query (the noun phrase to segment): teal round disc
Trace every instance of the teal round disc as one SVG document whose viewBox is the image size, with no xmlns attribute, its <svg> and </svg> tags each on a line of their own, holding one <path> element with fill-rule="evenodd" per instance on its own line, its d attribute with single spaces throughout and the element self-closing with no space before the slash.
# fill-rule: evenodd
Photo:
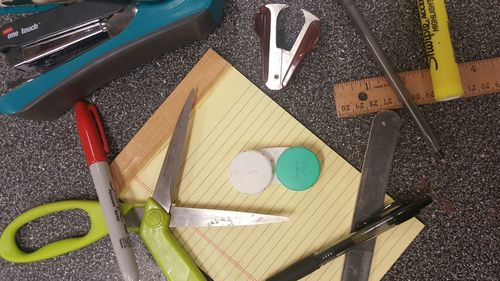
<svg viewBox="0 0 500 281">
<path fill-rule="evenodd" d="M 318 157 L 310 150 L 304 147 L 293 147 L 284 151 L 279 157 L 276 164 L 276 174 L 278 179 L 282 185 L 291 190 L 298 191 L 308 190 L 311 187 L 318 181 L 320 173 L 320 163 Z"/>
</svg>

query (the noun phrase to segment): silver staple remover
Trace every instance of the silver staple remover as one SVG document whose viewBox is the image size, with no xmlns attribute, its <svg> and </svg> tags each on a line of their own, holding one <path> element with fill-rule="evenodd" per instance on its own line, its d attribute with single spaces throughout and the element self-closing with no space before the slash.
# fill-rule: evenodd
<svg viewBox="0 0 500 281">
<path fill-rule="evenodd" d="M 296 69 L 306 54 L 310 52 L 314 47 L 319 39 L 321 24 L 319 18 L 306 10 L 302 10 L 305 18 L 305 22 L 291 50 L 290 51 L 277 47 L 276 41 L 277 39 L 277 21 L 280 11 L 289 6 L 284 4 L 268 4 L 260 7 L 259 11 L 254 19 L 254 28 L 261 40 L 262 45 L 263 69 L 263 76 L 267 87 L 272 90 L 279 90 L 287 86 Z"/>
</svg>

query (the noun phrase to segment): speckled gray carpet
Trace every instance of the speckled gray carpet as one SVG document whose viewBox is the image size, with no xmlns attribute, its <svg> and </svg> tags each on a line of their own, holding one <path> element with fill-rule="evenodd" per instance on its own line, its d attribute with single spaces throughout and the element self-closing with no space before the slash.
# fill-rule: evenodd
<svg viewBox="0 0 500 281">
<path fill-rule="evenodd" d="M 332 87 L 334 83 L 381 74 L 341 7 L 334 1 L 279 1 L 293 3 L 293 7 L 284 13 L 282 30 L 288 34 L 279 40 L 284 46 L 290 46 L 302 22 L 298 7 L 308 10 L 322 19 L 322 37 L 316 49 L 307 57 L 287 91 L 276 93 L 265 90 L 261 76 L 261 61 L 258 40 L 251 27 L 252 19 L 262 1 L 248 0 L 244 1 L 226 0 L 224 21 L 217 30 L 205 40 L 179 49 L 129 72 L 95 93 L 90 100 L 98 105 L 104 120 L 114 158 L 205 52 L 209 48 L 213 48 L 307 127 L 357 168 L 361 168 L 372 116 L 338 119 L 335 114 Z M 500 253 L 499 177 L 500 157 L 500 94 L 461 100 L 420 107 L 443 144 L 447 156 L 445 162 L 435 161 L 406 112 L 399 110 L 403 120 L 402 135 L 396 152 L 388 193 L 395 198 L 410 199 L 420 192 L 429 192 L 436 201 L 419 216 L 426 227 L 384 278 L 384 280 L 498 280 Z M 0 115 L 0 232 L 14 218 L 24 211 L 44 203 L 70 199 L 96 199 L 96 194 L 78 141 L 73 114 L 69 112 L 53 122 L 28 121 Z M 426 65 L 415 0 L 357 1 L 390 58 L 400 71 L 422 68 Z M 109 239 L 105 238 L 90 246 L 63 256 L 32 264 L 16 264 L 0 261 L 0 280 L 121 280 Z M 460 62 L 500 56 L 500 6 L 497 0 L 448 0 L 447 4 L 456 54 Z M 25 247 L 35 248 L 49 241 L 85 232 L 89 224 L 80 212 L 71 212 L 61 216 L 44 218 L 23 229 L 18 241 Z M 143 280 L 164 280 L 162 274 L 135 233 L 133 240 Z M 13 77 L 3 61 L 0 65 L 2 81 Z"/>
</svg>

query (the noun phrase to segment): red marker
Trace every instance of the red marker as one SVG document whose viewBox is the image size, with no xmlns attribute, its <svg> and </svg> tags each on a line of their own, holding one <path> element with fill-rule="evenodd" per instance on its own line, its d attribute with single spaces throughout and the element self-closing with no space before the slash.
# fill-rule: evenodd
<svg viewBox="0 0 500 281">
<path fill-rule="evenodd" d="M 107 160 L 107 155 L 109 152 L 109 146 L 104 133 L 104 130 L 95 105 L 90 105 L 83 102 L 77 102 L 75 105 L 76 121 L 81 143 L 85 154 L 86 160 L 90 170 L 107 225 L 113 247 L 123 278 L 127 281 L 138 280 L 138 267 L 132 249 L 130 240 L 123 217 L 121 215 L 119 207 L 119 202 L 112 185 L 111 174 Z"/>
</svg>

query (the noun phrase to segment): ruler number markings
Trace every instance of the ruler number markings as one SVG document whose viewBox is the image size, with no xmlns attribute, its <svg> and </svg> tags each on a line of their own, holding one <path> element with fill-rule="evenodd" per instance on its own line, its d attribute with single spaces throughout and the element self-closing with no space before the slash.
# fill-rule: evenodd
<svg viewBox="0 0 500 281">
<path fill-rule="evenodd" d="M 359 115 L 376 112 L 385 109 L 393 109 L 402 107 L 399 100 L 386 80 L 383 76 L 364 79 L 336 84 L 334 88 L 337 113 L 338 117 L 346 117 Z M 463 63 L 459 65 L 462 77 L 462 81 L 464 88 L 464 97 L 471 96 L 477 96 L 495 93 L 500 91 L 500 57 Z M 415 70 L 399 74 L 401 78 L 410 91 L 411 95 L 417 104 L 426 104 L 435 102 L 432 87 L 428 70 Z"/>
</svg>

